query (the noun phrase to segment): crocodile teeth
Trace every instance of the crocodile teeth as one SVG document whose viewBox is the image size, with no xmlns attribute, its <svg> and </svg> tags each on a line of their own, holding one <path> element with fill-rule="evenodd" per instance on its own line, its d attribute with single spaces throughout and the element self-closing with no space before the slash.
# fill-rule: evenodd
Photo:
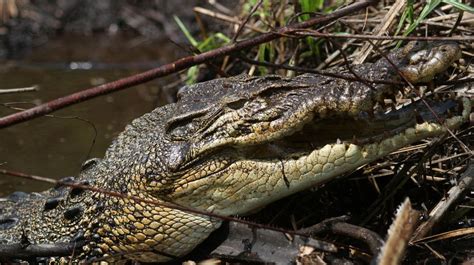
<svg viewBox="0 0 474 265">
<path fill-rule="evenodd" d="M 373 161 L 405 146 L 425 138 L 439 135 L 446 132 L 447 128 L 454 129 L 469 119 L 471 108 L 471 102 L 467 98 L 462 100 L 464 108 L 461 115 L 446 119 L 443 125 L 436 122 L 426 121 L 405 129 L 394 135 L 384 138 L 383 140 L 366 144 L 344 143 L 327 144 L 297 158 L 292 157 L 280 158 L 271 160 L 253 159 L 242 160 L 230 165 L 228 169 L 232 171 L 234 175 L 227 175 L 225 182 L 234 185 L 231 194 L 224 190 L 215 195 L 217 204 L 213 210 L 217 213 L 226 214 L 231 212 L 241 214 L 245 213 L 248 208 L 256 208 L 293 193 L 297 190 L 302 190 L 322 183 L 336 176 L 352 171 L 363 165 Z M 206 189 L 199 181 L 191 184 L 195 189 Z M 249 183 L 240 179 L 253 180 Z M 198 207 L 202 205 L 194 205 L 192 200 L 193 206 Z M 214 177 L 219 179 L 219 174 Z"/>
</svg>

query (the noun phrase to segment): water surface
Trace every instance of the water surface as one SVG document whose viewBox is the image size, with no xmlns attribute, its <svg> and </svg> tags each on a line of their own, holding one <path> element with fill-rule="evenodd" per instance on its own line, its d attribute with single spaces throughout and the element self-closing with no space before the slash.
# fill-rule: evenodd
<svg viewBox="0 0 474 265">
<path fill-rule="evenodd" d="M 162 88 L 172 81 L 174 77 L 169 77 L 90 100 L 53 113 L 54 116 L 43 117 L 0 130 L 0 162 L 2 168 L 58 179 L 62 177 L 76 175 L 85 159 L 92 157 L 102 157 L 108 145 L 129 122 L 160 105 L 166 103 Z M 17 111 L 5 106 L 5 104 L 17 108 L 25 108 L 99 84 L 127 76 L 170 61 L 181 55 L 175 46 L 165 41 L 156 43 L 138 39 L 105 36 L 73 37 L 68 36 L 50 42 L 47 46 L 36 49 L 30 57 L 20 61 L 0 62 L 0 89 L 40 85 L 40 91 L 5 95 L 0 95 L 0 117 Z M 49 184 L 0 175 L 0 197 L 18 190 L 27 192 L 41 191 L 49 187 Z"/>
</svg>

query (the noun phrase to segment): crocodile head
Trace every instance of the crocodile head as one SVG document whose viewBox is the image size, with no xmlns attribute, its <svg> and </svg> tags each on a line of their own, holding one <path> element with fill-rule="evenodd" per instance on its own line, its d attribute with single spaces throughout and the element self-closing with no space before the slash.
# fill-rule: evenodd
<svg viewBox="0 0 474 265">
<path fill-rule="evenodd" d="M 177 203 L 223 214 L 241 214 L 298 191 L 318 184 L 374 160 L 415 141 L 445 132 L 447 127 L 455 127 L 468 117 L 470 103 L 466 100 L 462 102 L 449 99 L 429 102 L 442 118 L 449 112 L 454 117 L 443 119 L 444 124 L 439 124 L 434 115 L 421 102 L 400 106 L 395 109 L 385 107 L 386 98 L 394 100 L 401 90 L 401 86 L 367 83 L 307 74 L 289 80 L 278 76 L 256 77 L 241 76 L 228 79 L 221 79 L 188 87 L 181 91 L 175 115 L 167 121 L 164 136 L 172 145 L 167 156 L 163 157 L 164 163 L 172 174 L 164 184 L 156 184 L 156 191 Z M 462 53 L 456 43 L 438 43 L 430 44 L 413 42 L 374 63 L 354 66 L 352 70 L 361 78 L 398 81 L 406 80 L 412 83 L 427 82 L 446 70 Z M 329 71 L 352 75 L 343 67 Z"/>
</svg>

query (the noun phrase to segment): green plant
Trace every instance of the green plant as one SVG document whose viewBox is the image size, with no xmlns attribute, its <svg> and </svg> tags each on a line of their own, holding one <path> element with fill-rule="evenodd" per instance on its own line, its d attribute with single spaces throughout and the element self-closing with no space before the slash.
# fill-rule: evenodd
<svg viewBox="0 0 474 265">
<path fill-rule="evenodd" d="M 232 40 L 224 34 L 219 32 L 212 34 L 203 40 L 201 41 L 196 40 L 189 31 L 181 20 L 175 15 L 174 18 L 179 27 L 186 37 L 192 46 L 199 52 L 203 52 L 218 48 L 230 42 Z M 199 74 L 199 70 L 198 66 L 194 66 L 188 69 L 187 74 L 186 83 L 191 84 L 196 83 Z"/>
<path fill-rule="evenodd" d="M 474 13 L 474 7 L 467 5 L 462 3 L 457 0 L 428 0 L 426 4 L 423 8 L 419 16 L 414 20 L 410 21 L 410 24 L 406 31 L 404 32 L 403 36 L 407 36 L 415 29 L 416 29 L 421 22 L 436 8 L 442 3 L 450 4 L 451 5 L 463 11 Z M 414 1 L 409 1 L 412 2 L 411 4 L 407 5 L 407 10 L 412 10 L 407 12 L 413 16 L 413 2 Z M 399 21 L 403 21 L 402 19 Z"/>
</svg>

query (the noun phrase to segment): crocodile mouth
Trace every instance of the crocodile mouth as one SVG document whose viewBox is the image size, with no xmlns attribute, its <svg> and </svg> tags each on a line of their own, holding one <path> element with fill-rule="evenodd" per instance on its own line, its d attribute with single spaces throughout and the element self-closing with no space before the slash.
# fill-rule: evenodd
<svg viewBox="0 0 474 265">
<path fill-rule="evenodd" d="M 380 142 L 398 135 L 402 135 L 408 132 L 416 134 L 416 129 L 433 131 L 433 135 L 442 133 L 448 128 L 457 127 L 469 115 L 471 106 L 469 99 L 456 99 L 446 98 L 437 100 L 431 99 L 418 100 L 408 104 L 401 105 L 392 110 L 370 114 L 366 112 L 362 112 L 355 116 L 328 115 L 323 118 L 316 115 L 300 129 L 291 134 L 271 142 L 244 149 L 247 156 L 258 159 L 285 158 L 296 158 L 308 155 L 313 151 L 321 148 L 328 144 L 353 144 L 362 146 Z"/>
<path fill-rule="evenodd" d="M 471 101 L 467 98 L 458 99 L 425 100 L 429 108 L 420 100 L 373 116 L 363 112 L 353 116 L 336 112 L 322 116 L 314 115 L 303 124 L 292 124 L 292 132 L 273 140 L 253 145 L 235 145 L 213 150 L 213 154 L 194 162 L 195 167 L 181 174 L 180 180 L 174 183 L 173 198 L 176 202 L 225 215 L 248 213 L 252 209 L 256 209 L 295 192 L 319 185 L 336 176 L 341 175 L 384 156 L 403 147 L 429 137 L 439 136 L 449 129 L 457 128 L 467 120 L 471 111 Z M 202 191 L 213 195 L 212 202 L 203 202 L 198 199 Z M 202 171 L 206 173 L 194 174 Z"/>
</svg>

